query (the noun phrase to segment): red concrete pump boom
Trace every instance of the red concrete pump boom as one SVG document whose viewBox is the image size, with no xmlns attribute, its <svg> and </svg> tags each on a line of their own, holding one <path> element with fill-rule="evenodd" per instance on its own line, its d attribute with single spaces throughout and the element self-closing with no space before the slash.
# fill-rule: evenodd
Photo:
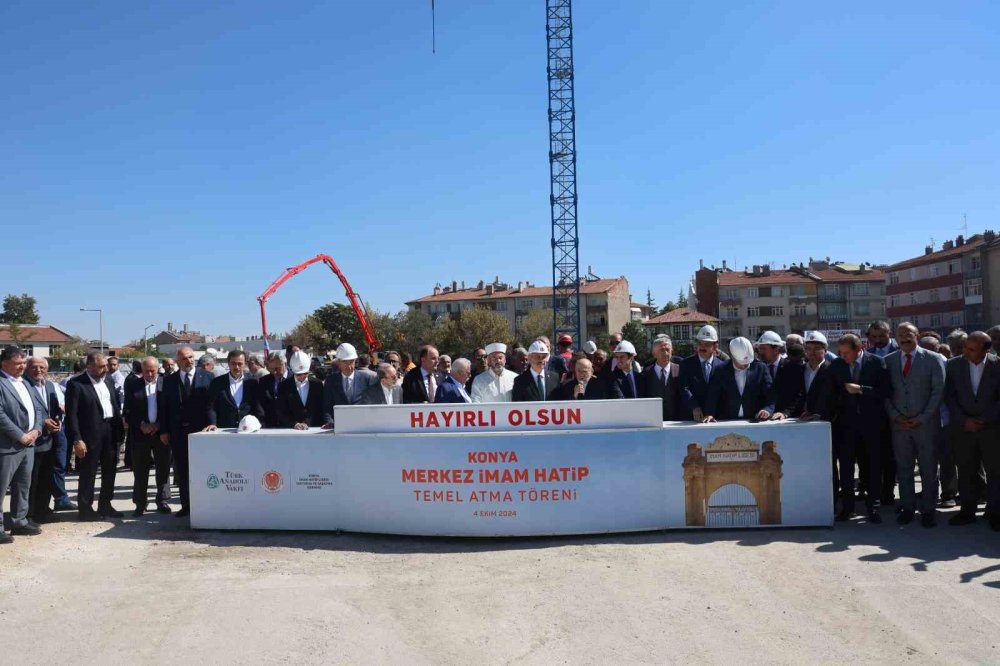
<svg viewBox="0 0 1000 666">
<path fill-rule="evenodd" d="M 360 324 L 367 343 L 369 347 L 369 352 L 373 354 L 379 350 L 382 346 L 377 334 L 369 321 L 366 309 L 357 294 L 352 288 L 345 276 L 331 257 L 325 254 L 320 254 L 310 259 L 293 267 L 286 268 L 257 299 L 260 305 L 263 336 L 266 342 L 268 335 L 266 313 L 266 302 L 284 283 L 314 263 L 323 262 L 327 264 L 332 271 L 339 279 L 345 288 L 347 296 Z"/>
</svg>

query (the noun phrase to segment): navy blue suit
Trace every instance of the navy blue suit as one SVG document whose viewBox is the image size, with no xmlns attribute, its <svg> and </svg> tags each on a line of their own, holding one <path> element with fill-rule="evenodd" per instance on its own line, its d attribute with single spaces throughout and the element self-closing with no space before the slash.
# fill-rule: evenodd
<svg viewBox="0 0 1000 666">
<path fill-rule="evenodd" d="M 693 411 L 697 408 L 704 410 L 708 389 L 708 383 L 704 377 L 702 362 L 699 355 L 695 354 L 680 361 L 680 420 L 693 420 Z M 712 360 L 712 376 L 721 369 L 726 363 L 716 356 Z"/>
<path fill-rule="evenodd" d="M 437 388 L 435 396 L 435 403 L 453 403 L 466 404 L 467 400 L 462 395 L 459 389 L 459 383 L 449 374 Z"/>
<path fill-rule="evenodd" d="M 640 397 L 640 374 L 633 372 L 625 373 L 617 366 L 608 379 L 606 394 L 606 399 L 631 399 Z"/>
<path fill-rule="evenodd" d="M 705 413 L 720 421 L 736 420 L 740 419 L 755 420 L 758 412 L 763 409 L 773 414 L 775 401 L 773 388 L 769 384 L 765 365 L 757 361 L 752 361 L 748 367 L 743 393 L 740 394 L 735 375 L 735 368 L 732 362 L 725 364 L 718 372 L 713 372 L 706 398 Z M 742 416 L 739 415 L 742 406 Z"/>
</svg>

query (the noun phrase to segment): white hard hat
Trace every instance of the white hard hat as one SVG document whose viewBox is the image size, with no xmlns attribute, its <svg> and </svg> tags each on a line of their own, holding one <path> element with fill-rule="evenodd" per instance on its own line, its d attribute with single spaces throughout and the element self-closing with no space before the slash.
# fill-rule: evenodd
<svg viewBox="0 0 1000 666">
<path fill-rule="evenodd" d="M 776 332 L 768 330 L 763 332 L 760 336 L 756 344 L 761 345 L 784 346 L 784 342 Z"/>
<path fill-rule="evenodd" d="M 699 329 L 696 335 L 696 341 L 716 342 L 719 341 L 717 329 L 710 325 L 705 325 Z"/>
<path fill-rule="evenodd" d="M 595 342 L 589 340 L 584 343 L 582 347 L 582 351 L 587 354 L 594 354 L 597 350 L 597 346 Z"/>
<path fill-rule="evenodd" d="M 817 343 L 821 344 L 825 347 L 828 347 L 828 342 L 826 336 L 821 332 L 813 330 L 813 331 L 805 331 L 804 342 L 807 343 Z"/>
<path fill-rule="evenodd" d="M 307 353 L 300 350 L 293 353 L 289 361 L 289 367 L 293 374 L 301 374 L 309 372 L 311 365 L 311 360 Z"/>
<path fill-rule="evenodd" d="M 753 345 L 750 340 L 744 337 L 737 337 L 729 343 L 730 354 L 733 360 L 741 365 L 748 365 L 754 360 L 754 352 Z"/>
<path fill-rule="evenodd" d="M 549 354 L 549 350 L 546 344 L 539 340 L 535 340 L 537 341 L 532 342 L 528 350 L 528 354 Z"/>
<path fill-rule="evenodd" d="M 239 422 L 237 433 L 242 434 L 253 433 L 261 430 L 262 426 L 259 420 L 254 415 L 247 415 Z"/>
<path fill-rule="evenodd" d="M 354 346 L 349 343 L 343 343 L 336 349 L 336 360 L 343 361 L 355 360 L 359 357 Z"/>
<path fill-rule="evenodd" d="M 624 353 L 632 355 L 636 355 L 636 351 L 634 345 L 627 340 L 624 340 L 618 344 L 613 353 Z"/>
<path fill-rule="evenodd" d="M 485 350 L 487 354 L 500 353 L 507 354 L 507 346 L 503 343 L 495 342 L 497 343 L 492 343 L 486 346 Z"/>
</svg>

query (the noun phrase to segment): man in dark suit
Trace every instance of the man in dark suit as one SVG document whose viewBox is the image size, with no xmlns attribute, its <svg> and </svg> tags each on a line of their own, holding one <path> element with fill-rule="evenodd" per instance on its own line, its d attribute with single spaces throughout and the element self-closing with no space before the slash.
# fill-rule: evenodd
<svg viewBox="0 0 1000 666">
<path fill-rule="evenodd" d="M 976 330 L 966 339 L 962 357 L 953 358 L 946 364 L 946 400 L 950 416 L 949 433 L 958 469 L 959 494 L 961 499 L 960 512 L 949 520 L 950 525 L 974 524 L 981 481 L 979 476 L 980 464 L 985 469 L 987 502 L 986 510 L 991 528 L 1000 532 L 1000 359 L 989 352 L 992 342 L 988 334 Z"/>
<path fill-rule="evenodd" d="M 148 503 L 148 484 L 150 467 L 153 466 L 156 487 L 155 504 L 159 513 L 168 514 L 172 512 L 168 504 L 171 494 L 169 478 L 171 453 L 169 445 L 160 440 L 159 415 L 163 408 L 163 379 L 158 376 L 159 363 L 155 357 L 146 357 L 141 363 L 141 373 L 138 380 L 125 383 L 125 418 L 128 428 L 128 438 L 131 444 L 134 479 L 132 498 L 135 508 L 132 516 L 139 517 L 145 513 Z"/>
<path fill-rule="evenodd" d="M 548 346 L 538 339 L 529 346 L 528 352 L 529 368 L 515 378 L 512 391 L 512 402 L 543 401 L 555 399 L 553 394 L 558 390 L 560 383 L 560 377 L 558 373 L 547 369 L 549 354 Z"/>
<path fill-rule="evenodd" d="M 774 384 L 783 359 L 782 350 L 783 352 L 784 342 L 778 334 L 773 331 L 768 330 L 763 332 L 757 340 L 756 347 L 759 362 L 763 364 L 765 369 L 765 373 L 769 386 Z"/>
<path fill-rule="evenodd" d="M 473 402 L 465 387 L 471 376 L 471 362 L 465 358 L 460 358 L 452 361 L 449 376 L 445 377 L 438 388 L 435 397 L 435 403 L 444 403 L 467 404 Z"/>
<path fill-rule="evenodd" d="M 289 364 L 293 376 L 283 381 L 279 387 L 276 406 L 280 427 L 304 430 L 310 427 L 320 427 L 324 424 L 323 409 L 323 384 L 318 380 L 309 376 L 311 361 L 306 352 L 298 351 L 293 353 Z"/>
<path fill-rule="evenodd" d="M 634 363 L 636 355 L 636 351 L 633 344 L 626 340 L 622 340 L 614 350 L 614 367 L 607 380 L 606 399 L 633 399 L 641 397 L 639 391 L 639 373 L 635 371 Z"/>
<path fill-rule="evenodd" d="M 804 347 L 799 344 L 792 344 L 787 347 L 786 357 L 780 360 L 773 380 L 771 384 L 775 399 L 776 413 L 781 413 L 786 418 L 799 418 L 805 406 L 805 371 L 806 365 Z"/>
<path fill-rule="evenodd" d="M 107 376 L 108 366 L 106 357 L 99 353 L 89 353 L 86 359 L 86 371 L 68 382 L 66 394 L 66 421 L 67 435 L 78 461 L 79 480 L 78 501 L 80 520 L 97 520 L 101 518 L 116 518 L 124 515 L 112 507 L 119 445 L 124 440 L 120 407 L 113 381 Z M 96 476 L 99 467 L 101 472 L 101 484 L 97 512 L 93 510 Z"/>
<path fill-rule="evenodd" d="M 773 391 L 768 384 L 764 365 L 754 359 L 753 345 L 747 338 L 739 337 L 731 341 L 729 346 L 731 359 L 722 369 L 713 374 L 706 397 L 705 422 L 737 420 L 768 420 L 773 415 L 779 418 L 784 418 L 781 414 L 775 414 Z"/>
<path fill-rule="evenodd" d="M 667 421 L 679 420 L 680 411 L 680 369 L 678 364 L 672 362 L 672 341 L 667 335 L 659 335 L 653 340 L 652 351 L 654 363 L 644 370 L 639 378 L 639 397 L 648 398 L 660 397 L 662 403 L 662 420 Z"/>
<path fill-rule="evenodd" d="M 592 362 L 585 357 L 577 360 L 573 366 L 573 378 L 562 383 L 552 395 L 553 400 L 599 400 L 605 398 L 606 391 L 604 383 L 594 374 Z"/>
<path fill-rule="evenodd" d="M 827 360 L 828 343 L 825 335 L 817 331 L 807 331 L 805 338 L 805 349 L 806 363 L 803 370 L 803 385 L 804 393 L 803 408 L 798 418 L 805 421 L 821 420 L 830 422 L 832 416 L 833 402 L 831 380 L 829 372 L 831 362 Z"/>
<path fill-rule="evenodd" d="M 324 428 L 330 429 L 334 427 L 335 406 L 359 404 L 364 393 L 369 387 L 378 383 L 377 375 L 368 369 L 356 369 L 356 363 L 358 356 L 356 349 L 349 343 L 342 343 L 336 350 L 335 362 L 337 366 L 337 371 L 331 372 L 327 377 L 324 383 L 324 399 L 323 403 L 324 417 Z M 435 365 L 438 360 L 435 354 Z"/>
<path fill-rule="evenodd" d="M 188 439 L 190 434 L 201 431 L 208 425 L 209 389 L 214 378 L 211 372 L 195 366 L 194 352 L 189 346 L 178 348 L 176 355 L 178 371 L 165 378 L 162 389 L 163 397 L 163 409 L 159 415 L 159 429 L 161 442 L 170 446 L 174 463 L 175 481 L 179 489 L 181 508 L 175 515 L 181 518 L 190 514 L 189 493 Z"/>
<path fill-rule="evenodd" d="M 57 466 L 55 441 L 62 427 L 63 410 L 54 384 L 47 380 L 48 362 L 44 357 L 33 357 L 28 359 L 26 374 L 26 382 L 30 387 L 32 396 L 44 410 L 45 419 L 43 433 L 34 444 L 35 458 L 32 474 L 29 496 L 28 518 L 37 524 L 56 522 L 58 518 L 49 503 L 53 496 L 55 472 Z M 18 495 L 12 492 L 12 505 Z"/>
<path fill-rule="evenodd" d="M 362 394 L 361 404 L 370 405 L 391 405 L 402 404 L 402 388 L 398 385 L 396 367 L 389 362 L 378 365 L 377 371 L 378 383 L 371 386 Z"/>
<path fill-rule="evenodd" d="M 848 333 L 838 340 L 839 358 L 830 363 L 831 396 L 835 406 L 833 413 L 833 443 L 838 465 L 838 478 L 841 491 L 842 507 L 835 519 L 839 521 L 847 521 L 854 515 L 855 499 L 854 490 L 855 462 L 860 452 L 866 459 L 865 472 L 870 488 L 879 488 L 881 483 L 881 467 L 879 442 L 881 425 L 885 412 L 885 400 L 891 395 L 891 385 L 882 359 L 862 350 L 860 337 Z M 877 492 L 868 492 L 865 501 L 869 522 L 876 524 L 883 522 L 879 511 L 880 497 Z"/>
<path fill-rule="evenodd" d="M 7 346 L 0 353 L 0 441 L 0 502 L 9 488 L 17 498 L 12 500 L 10 519 L 12 535 L 40 535 L 41 529 L 27 518 L 32 471 L 35 460 L 33 447 L 44 431 L 45 412 L 39 401 L 31 397 L 29 388 L 23 377 L 26 364 L 26 355 L 23 350 L 13 346 Z M 12 543 L 14 537 L 6 534 L 4 525 L 0 524 L 0 544 Z"/>
<path fill-rule="evenodd" d="M 432 403 L 437 389 L 437 381 L 434 374 L 438 363 L 439 355 L 438 350 L 430 345 L 425 345 L 419 348 L 418 365 L 409 371 L 404 377 L 402 384 L 402 392 L 403 402 L 407 404 Z"/>
<path fill-rule="evenodd" d="M 214 378 L 209 389 L 209 399 L 207 409 L 207 432 L 220 428 L 237 428 L 243 416 L 252 415 L 260 420 L 264 418 L 260 395 L 260 385 L 256 379 L 246 374 L 246 355 L 241 349 L 228 352 L 227 359 L 229 371 L 226 375 Z"/>
<path fill-rule="evenodd" d="M 129 392 L 138 386 L 144 383 L 142 376 L 142 362 L 137 360 L 132 362 L 130 373 L 124 377 L 121 387 L 121 397 L 122 413 L 124 414 Z M 126 437 L 123 460 L 124 470 L 133 469 L 133 443 L 128 429 L 126 426 Z"/>
<path fill-rule="evenodd" d="M 277 410 L 277 403 L 279 386 L 286 378 L 286 361 L 284 355 L 280 352 L 272 352 L 267 361 L 269 373 L 259 379 L 261 407 L 264 414 L 262 424 L 264 428 L 282 428 Z"/>
<path fill-rule="evenodd" d="M 697 346 L 694 354 L 680 362 L 680 386 L 681 396 L 680 419 L 702 421 L 704 417 L 704 408 L 711 376 L 725 365 L 725 361 L 721 360 L 718 355 L 718 333 L 712 325 L 704 325 L 696 335 Z"/>
</svg>

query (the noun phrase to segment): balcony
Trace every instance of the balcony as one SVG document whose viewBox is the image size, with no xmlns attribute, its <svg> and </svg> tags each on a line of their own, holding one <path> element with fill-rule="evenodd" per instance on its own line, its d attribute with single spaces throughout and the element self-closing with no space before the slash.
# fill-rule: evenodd
<svg viewBox="0 0 1000 666">
<path fill-rule="evenodd" d="M 819 313 L 819 321 L 838 321 L 847 319 L 848 315 L 846 311 L 838 311 L 840 312 L 828 313 Z"/>
</svg>

